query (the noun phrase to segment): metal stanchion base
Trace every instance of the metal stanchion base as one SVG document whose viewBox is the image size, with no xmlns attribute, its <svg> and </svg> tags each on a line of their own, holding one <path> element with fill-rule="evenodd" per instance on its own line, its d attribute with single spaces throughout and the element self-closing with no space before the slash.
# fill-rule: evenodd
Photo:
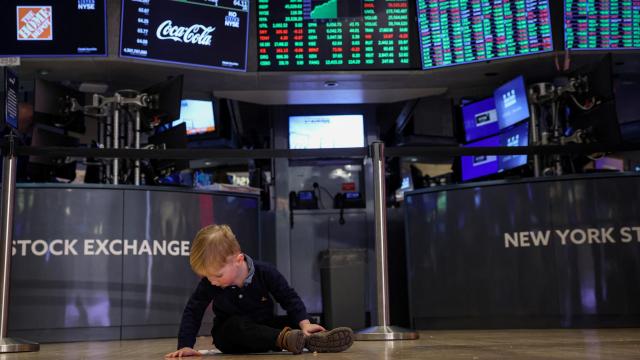
<svg viewBox="0 0 640 360">
<path fill-rule="evenodd" d="M 414 340 L 419 338 L 418 332 L 408 329 L 396 326 L 376 326 L 368 328 L 359 331 L 354 334 L 356 341 L 367 340 Z"/>
<path fill-rule="evenodd" d="M 25 352 L 32 352 L 39 351 L 40 347 L 39 343 L 32 342 L 30 341 L 17 338 L 11 338 L 8 337 L 4 338 L 0 338 L 0 353 Z"/>
</svg>

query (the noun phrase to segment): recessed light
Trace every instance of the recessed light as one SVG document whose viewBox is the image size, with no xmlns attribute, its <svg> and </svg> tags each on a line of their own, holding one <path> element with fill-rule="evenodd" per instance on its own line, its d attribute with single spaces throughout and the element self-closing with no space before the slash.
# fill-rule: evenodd
<svg viewBox="0 0 640 360">
<path fill-rule="evenodd" d="M 337 81 L 333 81 L 329 80 L 330 81 L 325 81 L 324 84 L 325 87 L 336 87 L 338 86 L 338 82 Z"/>
</svg>

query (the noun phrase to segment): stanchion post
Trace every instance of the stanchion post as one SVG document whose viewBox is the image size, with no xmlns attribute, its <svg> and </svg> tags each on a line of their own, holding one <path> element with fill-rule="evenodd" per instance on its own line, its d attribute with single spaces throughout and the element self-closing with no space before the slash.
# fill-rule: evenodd
<svg viewBox="0 0 640 360">
<path fill-rule="evenodd" d="M 17 163 L 17 159 L 15 155 L 15 137 L 12 133 L 6 136 L 8 142 L 8 146 L 3 154 L 2 193 L 2 214 L 1 237 L 2 250 L 0 257 L 2 272 L 0 279 L 1 296 L 0 303 L 0 353 L 39 351 L 39 344 L 21 339 L 7 337 L 7 332 L 9 308 L 11 257 L 12 253 L 13 225 L 13 216 L 15 192 L 15 186 Z"/>
<path fill-rule="evenodd" d="M 141 117 L 140 108 L 136 107 L 135 110 L 134 136 L 134 149 L 140 149 L 140 143 L 141 121 Z M 140 185 L 141 176 L 140 175 L 140 160 L 135 158 L 134 163 L 134 185 Z"/>
<path fill-rule="evenodd" d="M 530 140 L 533 145 L 540 145 L 539 126 L 539 117 L 537 109 L 537 104 L 534 104 L 534 96 L 530 89 L 529 93 L 530 113 L 531 120 L 530 123 Z M 540 177 L 541 171 L 541 160 L 539 154 L 535 154 L 533 157 L 534 177 Z"/>
<path fill-rule="evenodd" d="M 120 149 L 120 131 L 119 124 L 120 120 L 119 116 L 120 108 L 120 95 L 116 92 L 115 96 L 117 100 L 114 106 L 113 126 L 112 143 L 112 149 Z M 112 167 L 113 179 L 112 184 L 117 185 L 119 184 L 119 160 L 117 157 L 112 160 Z"/>
<path fill-rule="evenodd" d="M 375 233 L 376 237 L 375 242 L 377 286 L 377 317 L 378 325 L 357 332 L 355 335 L 355 340 L 413 340 L 419 337 L 418 333 L 412 330 L 390 325 L 388 287 L 387 248 L 387 225 L 386 210 L 385 169 L 384 142 L 376 141 L 371 144 L 371 153 L 373 164 L 374 196 Z"/>
</svg>

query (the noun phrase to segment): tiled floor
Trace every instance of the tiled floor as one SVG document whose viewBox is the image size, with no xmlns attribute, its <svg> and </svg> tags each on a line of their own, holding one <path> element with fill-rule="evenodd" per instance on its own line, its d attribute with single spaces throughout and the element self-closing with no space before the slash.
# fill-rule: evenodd
<svg viewBox="0 0 640 360">
<path fill-rule="evenodd" d="M 640 329 L 559 330 L 498 330 L 426 331 L 420 332 L 420 339 L 411 341 L 365 341 L 355 342 L 352 348 L 343 353 L 331 354 L 304 353 L 296 358 L 384 360 L 436 359 L 440 360 L 455 359 L 477 360 L 484 359 L 560 359 L 564 360 L 581 359 L 640 359 Z M 154 339 L 148 340 L 75 343 L 42 344 L 39 352 L 6 354 L 0 355 L 0 360 L 11 359 L 162 359 L 166 353 L 171 352 L 176 344 L 176 339 Z M 273 353 L 264 355 L 205 355 L 203 359 L 223 356 L 229 359 L 258 359 L 263 358 L 273 360 L 274 356 L 288 358 L 293 356 L 287 353 L 277 354 Z M 198 338 L 197 349 L 212 349 L 210 338 Z"/>
</svg>

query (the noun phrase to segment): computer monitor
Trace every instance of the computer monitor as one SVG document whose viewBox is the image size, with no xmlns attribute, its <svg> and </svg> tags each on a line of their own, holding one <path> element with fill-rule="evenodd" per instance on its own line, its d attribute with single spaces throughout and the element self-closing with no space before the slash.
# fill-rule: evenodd
<svg viewBox="0 0 640 360">
<path fill-rule="evenodd" d="M 30 181 L 37 182 L 55 182 L 57 177 L 71 181 L 75 180 L 75 172 L 76 162 L 65 162 L 66 157 L 29 156 L 29 162 L 27 166 L 27 177 Z M 39 127 L 35 127 L 32 134 L 31 147 L 78 147 L 79 139 Z"/>
<path fill-rule="evenodd" d="M 529 122 L 524 122 L 509 129 L 499 134 L 500 146 L 506 147 L 521 146 L 528 146 L 529 142 Z M 499 156 L 499 172 L 506 172 L 527 165 L 528 157 L 525 153 L 518 155 L 503 155 Z"/>
<path fill-rule="evenodd" d="M 586 131 L 586 136 L 590 142 L 613 145 L 617 145 L 622 143 L 622 136 L 617 117 L 615 100 L 609 100 L 595 106 L 589 110 L 575 109 L 571 110 L 569 116 L 569 123 L 571 132 L 580 129 Z"/>
<path fill-rule="evenodd" d="M 34 121 L 47 125 L 52 126 L 79 133 L 85 133 L 85 128 L 84 115 L 81 107 L 84 103 L 84 94 L 75 90 L 59 84 L 41 79 L 36 79 L 34 87 Z"/>
<path fill-rule="evenodd" d="M 289 116 L 289 149 L 295 149 L 347 148 L 365 147 L 364 120 L 363 115 L 309 115 L 305 116 Z"/>
<path fill-rule="evenodd" d="M 462 107 L 462 115 L 465 138 L 465 142 L 470 142 L 493 135 L 499 132 L 499 127 L 497 114 L 493 97 L 467 104 Z"/>
<path fill-rule="evenodd" d="M 499 169 L 499 165 L 498 156 L 494 155 L 480 155 L 476 156 L 461 156 L 461 177 L 462 181 L 466 181 L 489 176 L 498 173 Z M 495 147 L 500 146 L 500 136 L 495 135 L 466 145 L 464 147 Z"/>
<path fill-rule="evenodd" d="M 154 85 L 141 92 L 151 96 L 150 106 L 141 110 L 144 116 L 150 119 L 157 118 L 161 124 L 175 120 L 179 118 L 181 109 L 183 86 L 183 75 L 172 77 L 167 80 Z"/>
<path fill-rule="evenodd" d="M 167 130 L 151 136 L 148 140 L 150 144 L 154 144 L 157 148 L 172 149 L 187 148 L 187 132 L 185 123 L 182 123 Z M 167 174 L 189 168 L 189 161 L 181 159 L 154 159 L 150 161 L 152 167 L 156 174 Z"/>
<path fill-rule="evenodd" d="M 519 76 L 514 79 L 497 88 L 494 92 L 494 99 L 497 113 L 499 128 L 502 130 L 530 117 L 528 100 L 525 82 L 523 76 Z"/>
<path fill-rule="evenodd" d="M 575 95 L 576 102 L 584 104 L 592 104 L 588 106 L 578 106 L 573 102 L 569 102 L 568 113 L 568 132 L 572 133 L 579 129 L 585 130 L 588 141 L 613 145 L 622 143 L 622 136 L 618 121 L 613 82 L 612 54 L 607 54 L 596 62 L 587 65 L 573 72 L 572 76 L 586 76 L 587 81 L 586 92 Z"/>
<path fill-rule="evenodd" d="M 183 99 L 181 103 L 180 118 L 172 122 L 172 128 L 182 123 L 186 123 L 186 131 L 188 136 L 194 136 L 213 133 L 216 129 L 216 122 L 213 101 L 207 100 Z"/>
</svg>

